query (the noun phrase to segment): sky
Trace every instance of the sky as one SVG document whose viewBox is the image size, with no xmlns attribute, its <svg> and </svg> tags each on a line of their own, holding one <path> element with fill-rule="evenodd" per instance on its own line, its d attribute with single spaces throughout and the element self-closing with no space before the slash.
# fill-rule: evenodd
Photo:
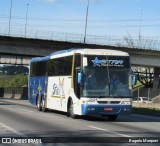
<svg viewBox="0 0 160 146">
<path fill-rule="evenodd" d="M 9 27 L 9 21 L 10 19 L 10 32 L 16 32 L 21 31 L 21 33 L 25 33 L 25 28 L 28 33 L 32 33 L 34 35 L 36 31 L 43 31 L 45 35 L 49 32 L 60 33 L 58 32 L 64 33 L 81 34 L 85 34 L 85 24 L 87 8 L 87 4 L 88 0 L 5 0 L 0 0 L 0 32 L 7 32 Z M 144 37 L 148 37 L 153 38 L 160 39 L 160 0 L 89 0 L 88 14 L 87 25 L 87 35 L 107 36 L 111 36 L 122 37 L 130 35 L 136 37 L 140 34 Z M 10 17 L 10 9 L 11 11 L 11 20 Z M 12 1 L 12 9 L 11 6 L 11 1 Z M 28 12 L 26 11 L 28 6 Z"/>
</svg>

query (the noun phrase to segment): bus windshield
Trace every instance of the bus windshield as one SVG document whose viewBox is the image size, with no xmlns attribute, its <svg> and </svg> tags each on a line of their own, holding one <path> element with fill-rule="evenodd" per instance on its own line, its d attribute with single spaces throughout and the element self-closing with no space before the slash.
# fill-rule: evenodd
<svg viewBox="0 0 160 146">
<path fill-rule="evenodd" d="M 83 71 L 82 86 L 82 92 L 81 92 L 83 97 L 131 97 L 130 80 L 129 80 L 131 72 L 130 71 L 130 64 L 129 57 L 127 56 L 121 57 L 123 56 L 108 56 L 84 55 L 83 58 L 83 66 L 82 73 Z"/>
</svg>

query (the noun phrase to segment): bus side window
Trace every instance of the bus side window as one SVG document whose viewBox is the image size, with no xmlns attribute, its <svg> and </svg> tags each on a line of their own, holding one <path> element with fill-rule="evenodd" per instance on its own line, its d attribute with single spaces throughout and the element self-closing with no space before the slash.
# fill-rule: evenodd
<svg viewBox="0 0 160 146">
<path fill-rule="evenodd" d="M 48 64 L 48 76 L 54 76 L 58 75 L 60 76 L 67 75 L 71 75 L 72 65 L 72 56 L 68 56 L 66 57 L 58 58 L 50 60 Z"/>
<path fill-rule="evenodd" d="M 39 62 L 33 62 L 31 66 L 31 74 L 30 72 L 31 76 L 31 77 L 38 76 L 46 76 L 47 74 L 47 62 L 46 61 L 43 61 Z"/>
</svg>

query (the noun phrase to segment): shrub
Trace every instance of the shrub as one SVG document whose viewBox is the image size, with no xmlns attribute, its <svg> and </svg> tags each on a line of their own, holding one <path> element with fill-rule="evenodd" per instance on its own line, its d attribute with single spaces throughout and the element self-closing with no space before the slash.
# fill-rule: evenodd
<svg viewBox="0 0 160 146">
<path fill-rule="evenodd" d="M 9 83 L 9 87 L 20 87 L 26 85 L 27 85 L 28 81 L 28 79 L 27 75 L 19 74 L 21 75 L 16 75 Z"/>
</svg>

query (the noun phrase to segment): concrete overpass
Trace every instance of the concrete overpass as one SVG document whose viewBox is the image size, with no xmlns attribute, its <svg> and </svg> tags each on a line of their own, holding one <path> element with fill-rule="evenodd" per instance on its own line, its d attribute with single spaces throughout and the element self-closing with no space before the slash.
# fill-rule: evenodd
<svg viewBox="0 0 160 146">
<path fill-rule="evenodd" d="M 62 50 L 72 48 L 103 48 L 108 49 L 119 50 L 124 51 L 129 53 L 131 57 L 131 61 L 132 65 L 145 66 L 156 67 L 160 67 L 160 50 L 152 50 L 146 49 L 130 48 L 117 46 L 97 45 L 91 44 L 75 43 L 59 41 L 52 41 L 48 40 L 23 38 L 18 37 L 0 36 L 0 63 L 3 64 L 7 63 L 10 64 L 29 64 L 29 62 L 32 57 L 39 56 L 44 56 L 48 55 L 53 52 L 60 50 Z"/>
</svg>

